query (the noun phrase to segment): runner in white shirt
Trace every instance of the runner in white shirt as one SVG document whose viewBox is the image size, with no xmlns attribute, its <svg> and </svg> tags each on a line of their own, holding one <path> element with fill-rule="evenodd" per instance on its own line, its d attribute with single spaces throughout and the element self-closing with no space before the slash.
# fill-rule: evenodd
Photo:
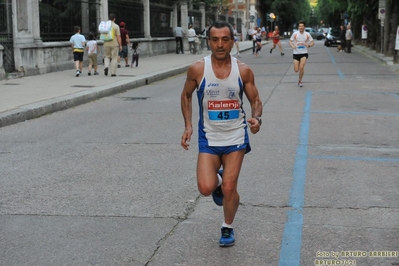
<svg viewBox="0 0 399 266">
<path fill-rule="evenodd" d="M 293 33 L 291 37 L 289 42 L 290 46 L 294 49 L 293 51 L 294 67 L 294 71 L 297 72 L 299 71 L 299 75 L 298 86 L 302 88 L 302 80 L 304 73 L 304 69 L 308 56 L 308 52 L 307 48 L 312 47 L 314 43 L 312 36 L 308 32 L 304 31 L 305 27 L 305 23 L 303 21 L 299 21 L 298 26 L 298 31 Z"/>
</svg>

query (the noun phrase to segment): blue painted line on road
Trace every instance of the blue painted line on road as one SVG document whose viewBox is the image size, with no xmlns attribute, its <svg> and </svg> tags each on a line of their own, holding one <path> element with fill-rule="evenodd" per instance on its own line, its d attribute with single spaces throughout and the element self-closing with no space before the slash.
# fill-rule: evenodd
<svg viewBox="0 0 399 266">
<path fill-rule="evenodd" d="M 328 114 L 347 115 L 367 115 L 384 116 L 399 116 L 399 113 L 378 112 L 348 112 L 330 111 L 313 111 L 310 113 L 319 114 Z"/>
<path fill-rule="evenodd" d="M 325 48 L 326 50 L 328 55 L 329 55 L 330 59 L 334 65 L 335 64 L 336 64 L 335 60 L 329 49 L 326 47 Z"/>
<path fill-rule="evenodd" d="M 290 193 L 290 200 L 289 204 L 292 208 L 292 210 L 287 211 L 287 221 L 285 225 L 283 235 L 280 253 L 279 266 L 300 266 L 300 257 L 302 236 L 303 216 L 304 196 L 306 176 L 307 159 L 308 151 L 308 142 L 310 121 L 311 99 L 312 94 L 309 90 L 306 94 L 305 100 L 304 113 L 302 119 L 300 132 L 295 161 L 292 176 L 292 181 Z"/>
<path fill-rule="evenodd" d="M 399 162 L 399 158 L 389 158 L 371 157 L 359 157 L 341 156 L 308 156 L 308 158 L 317 159 L 323 159 L 338 160 L 342 160 L 361 161 L 367 161 L 386 162 Z"/>
<path fill-rule="evenodd" d="M 332 55 L 330 51 L 326 46 L 325 48 L 333 64 L 336 64 L 336 62 L 333 55 Z M 337 69 L 338 76 L 342 79 L 346 78 L 345 77 L 341 70 L 339 69 Z"/>
<path fill-rule="evenodd" d="M 337 69 L 338 74 L 341 79 L 344 79 L 345 77 L 343 73 L 342 73 L 340 69 Z"/>
<path fill-rule="evenodd" d="M 399 101 L 399 94 L 395 93 L 394 95 Z"/>
</svg>

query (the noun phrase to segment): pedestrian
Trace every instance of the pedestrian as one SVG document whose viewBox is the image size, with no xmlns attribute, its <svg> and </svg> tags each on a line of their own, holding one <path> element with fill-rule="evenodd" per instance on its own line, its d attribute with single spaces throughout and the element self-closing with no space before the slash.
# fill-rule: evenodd
<svg viewBox="0 0 399 266">
<path fill-rule="evenodd" d="M 261 50 L 262 46 L 261 39 L 262 37 L 261 28 L 257 28 L 257 30 L 255 34 L 254 33 L 254 38 L 256 43 L 256 47 L 255 56 L 258 56 Z"/>
<path fill-rule="evenodd" d="M 239 58 L 240 56 L 240 52 L 238 38 L 235 36 L 239 36 L 239 32 L 238 34 L 236 27 L 236 24 L 233 24 L 234 34 L 234 42 L 236 47 L 237 53 L 236 53 Z"/>
<path fill-rule="evenodd" d="M 197 184 L 199 192 L 204 196 L 208 196 L 212 194 L 214 202 L 219 206 L 223 206 L 224 218 L 221 229 L 221 237 L 219 243 L 221 247 L 233 246 L 235 242 L 234 231 L 232 226 L 239 204 L 239 195 L 237 189 L 239 175 L 245 154 L 251 150 L 248 133 L 248 128 L 254 135 L 260 130 L 262 110 L 262 105 L 254 79 L 253 71 L 247 65 L 230 55 L 231 50 L 234 44 L 234 29 L 228 22 L 219 21 L 210 26 L 209 33 L 209 42 L 211 50 L 211 54 L 192 64 L 187 71 L 187 76 L 181 96 L 181 107 L 185 125 L 185 129 L 181 139 L 181 146 L 187 150 L 193 133 L 192 114 L 192 94 L 197 91 L 199 105 L 198 142 L 199 150 L 197 164 Z M 250 118 L 246 120 L 243 104 L 243 96 L 244 92 L 251 106 L 251 113 Z"/>
<path fill-rule="evenodd" d="M 139 43 L 137 42 L 133 42 L 132 49 L 132 54 L 133 52 L 131 66 L 132 68 L 134 64 L 136 61 L 136 67 L 138 67 L 139 55 L 139 54 L 141 50 L 140 46 L 139 48 Z"/>
<path fill-rule="evenodd" d="M 280 34 L 278 26 L 275 26 L 275 29 L 272 34 L 273 40 L 273 46 L 270 50 L 270 55 L 272 52 L 274 48 L 275 50 L 276 46 L 277 44 L 278 46 L 282 57 L 283 55 L 284 57 L 283 49 L 282 51 L 282 46 L 280 40 L 281 37 Z"/>
<path fill-rule="evenodd" d="M 353 37 L 353 34 L 351 30 L 351 26 L 349 24 L 347 27 L 345 38 L 346 36 L 346 51 L 347 53 L 351 53 L 351 41 Z"/>
<path fill-rule="evenodd" d="M 187 34 L 189 46 L 189 50 L 194 54 L 196 54 L 196 46 L 195 41 L 196 33 L 194 29 L 193 28 L 192 24 L 189 24 Z"/>
<path fill-rule="evenodd" d="M 111 77 L 115 77 L 116 75 L 117 63 L 118 57 L 118 53 L 123 50 L 122 49 L 122 45 L 120 33 L 120 28 L 115 22 L 116 19 L 115 14 L 111 13 L 109 15 L 109 19 L 112 22 L 113 40 L 104 42 L 104 66 L 105 64 L 104 73 L 106 77 L 108 75 L 109 67 L 110 66 L 111 73 Z"/>
<path fill-rule="evenodd" d="M 120 65 L 121 58 L 124 58 L 125 62 L 125 67 L 129 67 L 128 60 L 128 46 L 130 46 L 130 38 L 128 32 L 125 28 L 125 22 L 120 22 L 119 27 L 120 25 L 120 31 L 122 46 L 122 51 L 119 52 L 118 59 L 118 68 L 122 67 Z"/>
<path fill-rule="evenodd" d="M 266 28 L 263 26 L 262 25 L 261 32 L 262 34 L 262 38 L 266 40 L 267 36 Z"/>
<path fill-rule="evenodd" d="M 253 49 L 253 54 L 255 54 L 257 45 L 256 38 L 256 36 L 254 35 L 256 35 L 258 31 L 258 27 L 256 26 L 255 25 L 252 31 L 251 29 L 251 39 L 249 40 L 252 40 L 253 46 L 252 51 Z"/>
<path fill-rule="evenodd" d="M 78 77 L 82 74 L 83 62 L 84 51 L 84 47 L 86 43 L 86 40 L 84 36 L 80 34 L 81 28 L 80 30 L 80 26 L 75 26 L 74 29 L 75 34 L 71 36 L 70 41 L 73 52 L 74 59 L 76 71 L 76 77 Z"/>
<path fill-rule="evenodd" d="M 183 55 L 184 53 L 183 44 L 183 40 L 184 32 L 180 24 L 178 24 L 176 28 L 174 30 L 174 34 L 176 42 L 176 54 L 179 54 L 179 49 Z"/>
<path fill-rule="evenodd" d="M 209 25 L 207 24 L 204 29 L 201 33 L 201 34 L 205 40 L 206 44 L 207 50 L 210 50 L 208 42 L 208 33 Z"/>
<path fill-rule="evenodd" d="M 340 52 L 345 52 L 346 46 L 346 30 L 344 26 L 342 24 L 340 27 L 340 34 L 341 48 Z"/>
<path fill-rule="evenodd" d="M 98 64 L 97 61 L 97 48 L 98 50 L 97 42 L 95 39 L 95 35 L 92 33 L 90 33 L 89 36 L 89 40 L 86 45 L 86 49 L 88 52 L 88 59 L 89 63 L 88 68 L 88 74 L 90 77 L 92 66 L 94 69 L 94 75 L 99 75 L 99 73 L 97 71 Z"/>
<path fill-rule="evenodd" d="M 308 57 L 308 52 L 307 48 L 314 46 L 314 41 L 312 37 L 309 33 L 305 31 L 305 21 L 299 21 L 298 26 L 298 31 L 293 33 L 290 39 L 289 44 L 293 50 L 293 55 L 294 71 L 297 72 L 299 71 L 299 75 L 298 86 L 301 87 L 303 86 L 302 81 L 302 77 L 303 79 L 305 65 Z"/>
</svg>

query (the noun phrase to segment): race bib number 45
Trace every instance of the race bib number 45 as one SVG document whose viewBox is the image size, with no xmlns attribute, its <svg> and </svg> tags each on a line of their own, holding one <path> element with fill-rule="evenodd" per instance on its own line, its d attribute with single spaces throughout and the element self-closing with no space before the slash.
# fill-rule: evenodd
<svg viewBox="0 0 399 266">
<path fill-rule="evenodd" d="M 240 105 L 238 101 L 239 100 L 223 100 L 221 101 L 208 101 L 208 115 L 210 120 L 215 122 L 218 121 L 223 121 L 236 119 L 239 117 L 240 109 Z"/>
</svg>

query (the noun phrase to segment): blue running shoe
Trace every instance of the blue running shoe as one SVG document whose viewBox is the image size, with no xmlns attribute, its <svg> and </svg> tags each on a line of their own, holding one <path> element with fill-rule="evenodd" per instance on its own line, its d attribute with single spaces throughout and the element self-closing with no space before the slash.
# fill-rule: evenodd
<svg viewBox="0 0 399 266">
<path fill-rule="evenodd" d="M 215 204 L 219 206 L 223 206 L 223 193 L 221 187 L 222 186 L 218 186 L 212 193 L 213 201 L 214 199 Z M 218 173 L 222 178 L 223 176 L 223 170 L 219 170 Z"/>
<path fill-rule="evenodd" d="M 222 247 L 229 247 L 234 245 L 235 243 L 234 232 L 233 228 L 222 227 L 221 230 L 221 237 L 219 242 L 219 246 Z"/>
</svg>

